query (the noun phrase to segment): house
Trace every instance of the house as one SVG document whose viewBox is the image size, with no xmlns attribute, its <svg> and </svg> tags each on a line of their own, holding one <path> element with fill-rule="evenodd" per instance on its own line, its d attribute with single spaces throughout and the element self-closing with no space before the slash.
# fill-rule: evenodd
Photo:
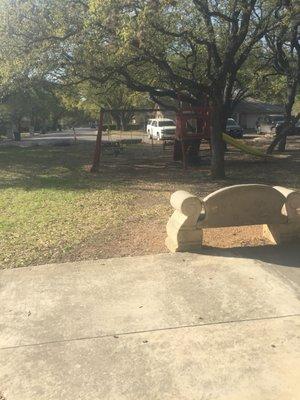
<svg viewBox="0 0 300 400">
<path fill-rule="evenodd" d="M 252 98 L 248 98 L 238 103 L 233 112 L 232 117 L 239 123 L 242 128 L 247 129 L 255 129 L 257 121 L 262 121 L 266 119 L 270 115 L 283 115 L 285 111 L 283 105 L 267 103 Z"/>
<path fill-rule="evenodd" d="M 149 110 L 153 107 L 153 111 L 147 111 L 140 112 L 137 110 L 135 110 L 133 120 L 133 124 L 135 124 L 146 129 L 146 126 L 149 119 L 159 119 L 166 118 L 171 119 L 175 121 L 176 117 L 176 112 L 170 110 L 155 103 L 154 103 L 149 106 Z M 168 103 L 172 109 L 176 108 L 177 103 L 175 103 L 173 99 L 168 99 Z"/>
<path fill-rule="evenodd" d="M 257 121 L 261 121 L 265 120 L 268 116 L 273 115 L 283 115 L 285 110 L 283 105 L 268 103 L 256 99 L 250 98 L 242 100 L 237 104 L 232 113 L 232 117 L 239 123 L 242 128 L 247 129 L 255 129 Z M 176 116 L 175 111 L 167 110 L 167 109 L 156 104 L 154 107 L 155 111 L 152 115 L 148 115 L 149 118 L 169 118 L 175 120 Z M 174 100 L 168 99 L 164 101 L 166 104 L 170 104 L 170 108 L 176 108 L 178 105 Z"/>
<path fill-rule="evenodd" d="M 170 108 L 169 110 L 156 104 L 155 107 L 155 118 L 166 118 L 174 120 L 176 119 L 176 112 L 171 110 Z M 171 108 L 174 108 L 176 108 L 177 103 L 176 105 L 175 103 L 175 107 L 174 106 L 174 101 L 169 101 L 170 105 Z"/>
</svg>

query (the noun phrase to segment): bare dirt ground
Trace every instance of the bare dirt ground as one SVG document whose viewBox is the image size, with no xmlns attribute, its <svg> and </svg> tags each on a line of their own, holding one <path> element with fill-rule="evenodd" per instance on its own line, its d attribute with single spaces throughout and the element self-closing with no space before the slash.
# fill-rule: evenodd
<svg viewBox="0 0 300 400">
<path fill-rule="evenodd" d="M 148 144 L 128 147 L 122 155 L 113 159 L 108 156 L 104 155 L 100 174 L 113 181 L 118 176 L 137 196 L 135 202 L 135 208 L 144 208 L 144 213 L 142 217 L 134 218 L 129 217 L 121 224 L 114 227 L 109 227 L 83 242 L 67 255 L 67 260 L 129 256 L 167 252 L 164 243 L 166 235 L 165 230 L 166 223 L 172 211 L 169 201 L 170 196 L 175 190 L 183 189 L 203 197 L 217 189 L 235 184 L 246 183 L 261 183 L 271 185 L 280 185 L 300 189 L 300 137 L 293 137 L 288 140 L 287 153 L 292 156 L 286 160 L 265 161 L 242 153 L 233 148 L 228 148 L 226 155 L 227 176 L 225 180 L 212 181 L 209 174 L 209 150 L 206 144 L 202 152 L 203 164 L 199 167 L 190 167 L 185 172 L 179 164 L 172 162 L 171 147 L 163 151 L 161 144 L 155 144 L 153 148 Z M 262 236 L 262 226 L 250 226 L 216 229 L 208 229 L 204 231 L 204 245 L 208 247 L 227 248 L 233 248 L 243 246 L 260 246 L 270 244 Z M 272 138 L 262 137 L 248 140 L 249 144 L 262 148 L 266 148 Z"/>
<path fill-rule="evenodd" d="M 287 149 L 288 159 L 266 161 L 242 153 L 229 146 L 226 155 L 226 180 L 212 180 L 210 176 L 210 151 L 207 143 L 202 146 L 200 165 L 183 170 L 181 164 L 172 161 L 172 147 L 163 148 L 162 144 L 155 141 L 152 145 L 140 131 L 143 143 L 126 145 L 123 152 L 116 157 L 109 149 L 104 150 L 99 173 L 91 175 L 89 168 L 94 148 L 94 139 L 86 140 L 84 131 L 82 140 L 75 141 L 69 138 L 67 144 L 63 133 L 53 141 L 51 135 L 40 144 L 32 142 L 0 146 L 0 269 L 58 262 L 160 253 L 167 251 L 164 244 L 166 235 L 165 226 L 173 211 L 170 205 L 170 195 L 177 190 L 186 190 L 200 197 L 204 197 L 215 190 L 232 185 L 244 183 L 260 183 L 285 186 L 300 189 L 300 137 L 289 137 Z M 262 226 L 204 230 L 204 246 L 223 248 L 245 246 L 259 246 L 267 244 L 262 237 Z M 271 137 L 246 138 L 249 143 L 262 149 L 267 147 Z M 139 134 L 130 132 L 121 134 L 123 138 Z M 121 135 L 117 132 L 116 139 Z"/>
</svg>

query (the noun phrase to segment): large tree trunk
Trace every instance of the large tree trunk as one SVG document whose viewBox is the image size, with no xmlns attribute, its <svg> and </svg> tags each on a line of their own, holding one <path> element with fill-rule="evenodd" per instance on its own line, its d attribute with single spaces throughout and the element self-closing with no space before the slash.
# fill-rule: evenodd
<svg viewBox="0 0 300 400">
<path fill-rule="evenodd" d="M 222 134 L 225 130 L 226 122 L 226 114 L 223 105 L 218 101 L 213 103 L 212 118 L 211 148 L 212 153 L 211 158 L 211 173 L 212 177 L 217 179 L 225 177 L 225 170 L 224 153 L 225 147 L 224 142 L 222 138 Z"/>
<path fill-rule="evenodd" d="M 297 89 L 298 82 L 297 79 L 292 78 L 288 79 L 287 97 L 285 107 L 285 118 L 284 125 L 276 135 L 269 147 L 268 146 L 267 153 L 271 155 L 277 145 L 280 152 L 284 152 L 286 148 L 286 142 L 288 133 L 294 128 L 293 124 L 292 111 L 295 100 Z"/>
<path fill-rule="evenodd" d="M 286 140 L 287 135 L 290 128 L 285 122 L 284 125 L 281 129 L 280 132 L 278 132 L 273 140 L 269 146 L 267 150 L 267 154 L 272 154 L 277 145 L 278 145 L 278 150 L 283 151 L 285 150 Z"/>
<path fill-rule="evenodd" d="M 99 122 L 95 148 L 94 150 L 94 154 L 93 163 L 91 167 L 90 172 L 98 172 L 99 170 L 101 154 L 102 146 L 103 123 L 104 119 L 104 113 L 101 109 L 100 111 Z"/>
</svg>

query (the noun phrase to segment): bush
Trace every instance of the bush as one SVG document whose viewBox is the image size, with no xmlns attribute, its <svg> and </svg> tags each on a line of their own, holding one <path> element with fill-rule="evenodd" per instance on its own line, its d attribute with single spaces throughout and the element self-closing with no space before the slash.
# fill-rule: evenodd
<svg viewBox="0 0 300 400">
<path fill-rule="evenodd" d="M 103 127 L 103 131 L 106 131 L 107 129 L 112 130 L 116 130 L 117 128 L 116 124 L 104 124 Z"/>
<path fill-rule="evenodd" d="M 144 126 L 143 124 L 129 124 L 127 128 L 128 131 L 135 130 L 141 130 L 145 127 Z"/>
</svg>

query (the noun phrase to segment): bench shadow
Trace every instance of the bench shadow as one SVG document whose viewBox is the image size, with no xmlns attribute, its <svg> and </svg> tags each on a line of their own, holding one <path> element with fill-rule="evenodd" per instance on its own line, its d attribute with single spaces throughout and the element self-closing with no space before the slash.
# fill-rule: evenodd
<svg viewBox="0 0 300 400">
<path fill-rule="evenodd" d="M 210 255 L 222 257 L 231 257 L 244 258 L 256 260 L 266 263 L 272 264 L 284 267 L 289 267 L 300 268 L 300 247 L 298 243 L 291 243 L 293 244 L 271 245 L 260 246 L 250 247 L 238 247 L 225 249 L 208 247 L 208 246 L 203 247 L 199 253 L 207 255 Z"/>
</svg>

